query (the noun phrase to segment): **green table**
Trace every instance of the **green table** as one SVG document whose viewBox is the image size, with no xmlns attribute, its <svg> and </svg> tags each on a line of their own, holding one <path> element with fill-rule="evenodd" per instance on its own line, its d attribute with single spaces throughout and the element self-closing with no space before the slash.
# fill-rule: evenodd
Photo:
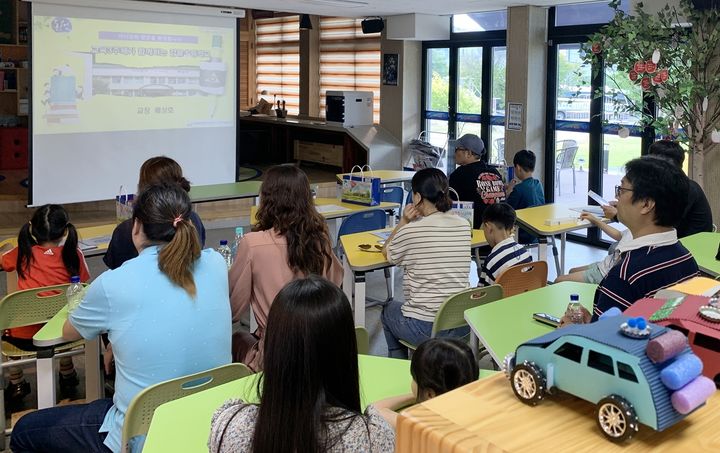
<svg viewBox="0 0 720 453">
<path fill-rule="evenodd" d="M 161 452 L 205 452 L 210 430 L 209 424 L 214 411 L 230 398 L 240 398 L 252 402 L 259 402 L 255 390 L 256 374 L 242 379 L 215 387 L 159 406 L 154 413 L 146 441 L 143 449 L 144 453 Z M 372 402 L 389 397 L 410 393 L 411 389 L 410 361 L 382 357 L 359 355 L 361 402 L 363 408 Z"/>
<path fill-rule="evenodd" d="M 190 191 L 190 198 L 193 203 L 199 203 L 228 200 L 247 198 L 254 198 L 258 197 L 261 185 L 261 181 L 245 181 L 240 182 L 221 184 L 193 186 Z"/>
<path fill-rule="evenodd" d="M 715 278 L 720 276 L 720 262 L 714 258 L 718 252 L 718 247 L 720 244 L 720 233 L 708 232 L 702 232 L 680 239 L 680 241 L 691 253 L 695 259 L 701 271 Z"/>
<path fill-rule="evenodd" d="M 496 363 L 501 364 L 505 356 L 509 353 L 514 353 L 517 346 L 528 340 L 550 332 L 553 328 L 534 320 L 531 315 L 538 312 L 542 312 L 561 317 L 564 313 L 569 302 L 571 294 L 578 294 L 582 305 L 592 312 L 592 308 L 595 290 L 598 285 L 585 283 L 561 282 L 518 295 L 506 298 L 465 311 L 465 319 L 470 326 L 472 331 L 487 349 Z"/>
</svg>

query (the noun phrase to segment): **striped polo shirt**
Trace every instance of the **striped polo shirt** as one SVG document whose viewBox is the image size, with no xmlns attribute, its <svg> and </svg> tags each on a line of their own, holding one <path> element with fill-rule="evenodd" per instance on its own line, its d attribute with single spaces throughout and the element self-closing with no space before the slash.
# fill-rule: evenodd
<svg viewBox="0 0 720 453">
<path fill-rule="evenodd" d="M 523 263 L 528 263 L 532 261 L 532 257 L 530 253 L 520 245 L 516 243 L 515 239 L 511 236 L 495 245 L 486 259 L 482 266 L 479 281 L 479 286 L 488 286 L 494 284 L 496 280 L 503 271 L 512 266 Z"/>
<path fill-rule="evenodd" d="M 698 275 L 698 265 L 690 253 L 677 239 L 675 229 L 670 232 L 647 235 L 629 242 L 616 265 L 610 269 L 606 277 L 602 280 L 595 293 L 593 312 L 593 321 L 597 319 L 600 315 L 612 307 L 616 307 L 623 311 L 639 299 L 653 296 L 658 291 Z M 644 246 L 637 248 L 632 247 L 634 241 L 642 241 Z M 674 236 L 674 242 L 664 240 Z M 665 245 L 646 245 L 661 243 Z"/>
<path fill-rule="evenodd" d="M 469 287 L 469 276 L 471 256 L 470 248 L 471 232 L 468 221 L 450 212 L 438 212 L 412 222 L 400 228 L 387 247 L 387 258 L 392 263 L 404 267 L 403 289 L 405 301 L 402 307 L 402 312 L 404 316 L 424 321 L 432 322 L 440 306 L 448 296 L 452 295 Z"/>
</svg>

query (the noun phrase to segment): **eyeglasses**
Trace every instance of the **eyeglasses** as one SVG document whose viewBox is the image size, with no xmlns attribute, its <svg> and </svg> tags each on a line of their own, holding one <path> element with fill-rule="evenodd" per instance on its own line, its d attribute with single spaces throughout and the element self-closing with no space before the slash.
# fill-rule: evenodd
<svg viewBox="0 0 720 453">
<path fill-rule="evenodd" d="M 375 244 L 359 244 L 358 247 L 361 251 L 372 252 L 381 252 L 383 247 L 381 245 Z M 373 250 L 373 246 L 375 249 L 377 250 Z"/>
<path fill-rule="evenodd" d="M 633 190 L 634 189 L 625 188 L 619 185 L 615 186 L 615 195 L 616 197 L 620 197 L 621 196 L 623 192 L 632 192 Z"/>
</svg>

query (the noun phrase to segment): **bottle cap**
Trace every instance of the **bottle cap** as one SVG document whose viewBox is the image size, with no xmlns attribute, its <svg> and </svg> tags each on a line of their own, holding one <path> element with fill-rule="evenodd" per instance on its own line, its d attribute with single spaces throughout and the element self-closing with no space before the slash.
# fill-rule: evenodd
<svg viewBox="0 0 720 453">
<path fill-rule="evenodd" d="M 223 245 L 227 245 L 228 243 L 228 241 L 226 240 L 220 240 L 220 244 L 221 246 Z"/>
<path fill-rule="evenodd" d="M 570 300 L 573 302 L 578 302 L 579 300 L 579 295 L 577 294 L 571 294 L 570 296 Z"/>
<path fill-rule="evenodd" d="M 242 226 L 238 226 L 237 228 L 236 226 L 235 232 L 236 236 L 238 235 L 242 235 L 244 234 L 244 230 Z"/>
<path fill-rule="evenodd" d="M 80 277 L 78 276 L 71 276 L 70 282 L 74 284 L 76 283 L 80 283 Z"/>
</svg>

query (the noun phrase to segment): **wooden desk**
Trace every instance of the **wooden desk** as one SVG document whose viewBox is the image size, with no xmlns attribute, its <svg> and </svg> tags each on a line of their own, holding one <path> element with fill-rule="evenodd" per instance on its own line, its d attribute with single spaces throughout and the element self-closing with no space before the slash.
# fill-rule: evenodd
<svg viewBox="0 0 720 453">
<path fill-rule="evenodd" d="M 366 171 L 364 175 L 380 178 L 382 184 L 404 183 L 410 181 L 415 174 L 415 171 L 389 170 L 374 170 L 370 171 Z M 335 175 L 339 183 L 341 183 L 343 176 L 349 175 L 352 173 L 343 173 Z M 356 176 L 360 174 L 357 172 L 352 175 Z"/>
<path fill-rule="evenodd" d="M 256 375 L 248 377 L 203 391 L 159 406 L 154 413 L 143 451 L 147 453 L 186 452 L 207 452 L 207 443 L 210 431 L 210 422 L 213 412 L 229 399 L 240 398 L 250 402 L 258 402 L 259 398 L 255 391 Z M 389 397 L 410 393 L 411 389 L 410 361 L 380 357 L 360 355 L 359 359 L 361 403 L 363 409 L 370 403 Z"/>
<path fill-rule="evenodd" d="M 561 317 L 564 313 L 570 300 L 570 294 L 578 294 L 580 298 L 580 303 L 591 312 L 593 303 L 595 290 L 597 285 L 585 283 L 567 282 L 561 282 L 514 296 L 506 298 L 465 311 L 465 319 L 471 327 L 471 331 L 484 345 L 496 363 L 501 364 L 507 353 L 514 353 L 517 346 L 528 340 L 550 332 L 553 328 L 534 320 L 531 316 L 535 313 L 542 312 Z"/>
<path fill-rule="evenodd" d="M 405 410 L 398 418 L 396 448 L 396 453 L 533 452 L 703 452 L 720 451 L 720 396 L 717 391 L 705 406 L 679 423 L 662 432 L 657 432 L 642 424 L 634 439 L 620 445 L 607 441 L 597 426 L 594 405 L 567 394 L 548 396 L 536 407 L 525 405 L 514 396 L 509 382 L 503 374 L 470 384 Z"/>
<path fill-rule="evenodd" d="M 67 307 L 64 307 L 33 336 L 33 344 L 41 349 L 37 354 L 38 409 L 54 406 L 56 402 L 55 379 L 57 372 L 55 365 L 53 346 L 68 343 L 62 336 L 62 328 L 68 317 Z M 99 341 L 99 337 L 85 341 L 84 353 L 85 357 L 85 371 L 86 401 L 90 402 L 102 397 L 102 380 Z"/>
<path fill-rule="evenodd" d="M 695 259 L 701 271 L 715 278 L 720 276 L 720 262 L 714 258 L 718 252 L 718 247 L 720 244 L 720 233 L 708 232 L 702 232 L 680 239 L 680 241 L 691 253 Z"/>
<path fill-rule="evenodd" d="M 555 262 L 558 275 L 565 274 L 565 256 L 566 236 L 567 232 L 589 228 L 593 225 L 588 221 L 583 221 L 579 220 L 580 213 L 569 209 L 574 206 L 559 204 L 547 204 L 545 205 L 516 210 L 517 222 L 523 226 L 534 234 L 548 239 L 552 241 L 554 246 L 554 236 L 558 234 L 561 236 L 561 240 L 560 259 L 555 253 Z M 551 219 L 569 218 L 570 216 L 578 219 L 577 221 L 569 222 L 551 226 L 545 225 L 545 221 Z M 547 243 L 541 240 L 539 248 L 539 259 L 544 262 L 547 258 Z"/>
<path fill-rule="evenodd" d="M 344 273 L 343 278 L 343 289 L 348 299 L 353 303 L 354 309 L 355 324 L 359 326 L 365 326 L 365 302 L 366 298 L 365 273 L 395 266 L 389 263 L 380 251 L 374 252 L 363 251 L 357 245 L 362 244 L 378 244 L 380 238 L 374 234 L 379 231 L 392 232 L 392 228 L 386 229 L 345 235 L 340 237 L 340 242 L 344 251 L 343 260 Z M 471 249 L 487 245 L 483 230 L 472 230 Z"/>
<path fill-rule="evenodd" d="M 189 193 L 192 203 L 200 203 L 247 198 L 257 198 L 260 190 L 261 181 L 244 181 L 242 182 L 196 186 L 191 187 L 190 193 Z"/>
</svg>

